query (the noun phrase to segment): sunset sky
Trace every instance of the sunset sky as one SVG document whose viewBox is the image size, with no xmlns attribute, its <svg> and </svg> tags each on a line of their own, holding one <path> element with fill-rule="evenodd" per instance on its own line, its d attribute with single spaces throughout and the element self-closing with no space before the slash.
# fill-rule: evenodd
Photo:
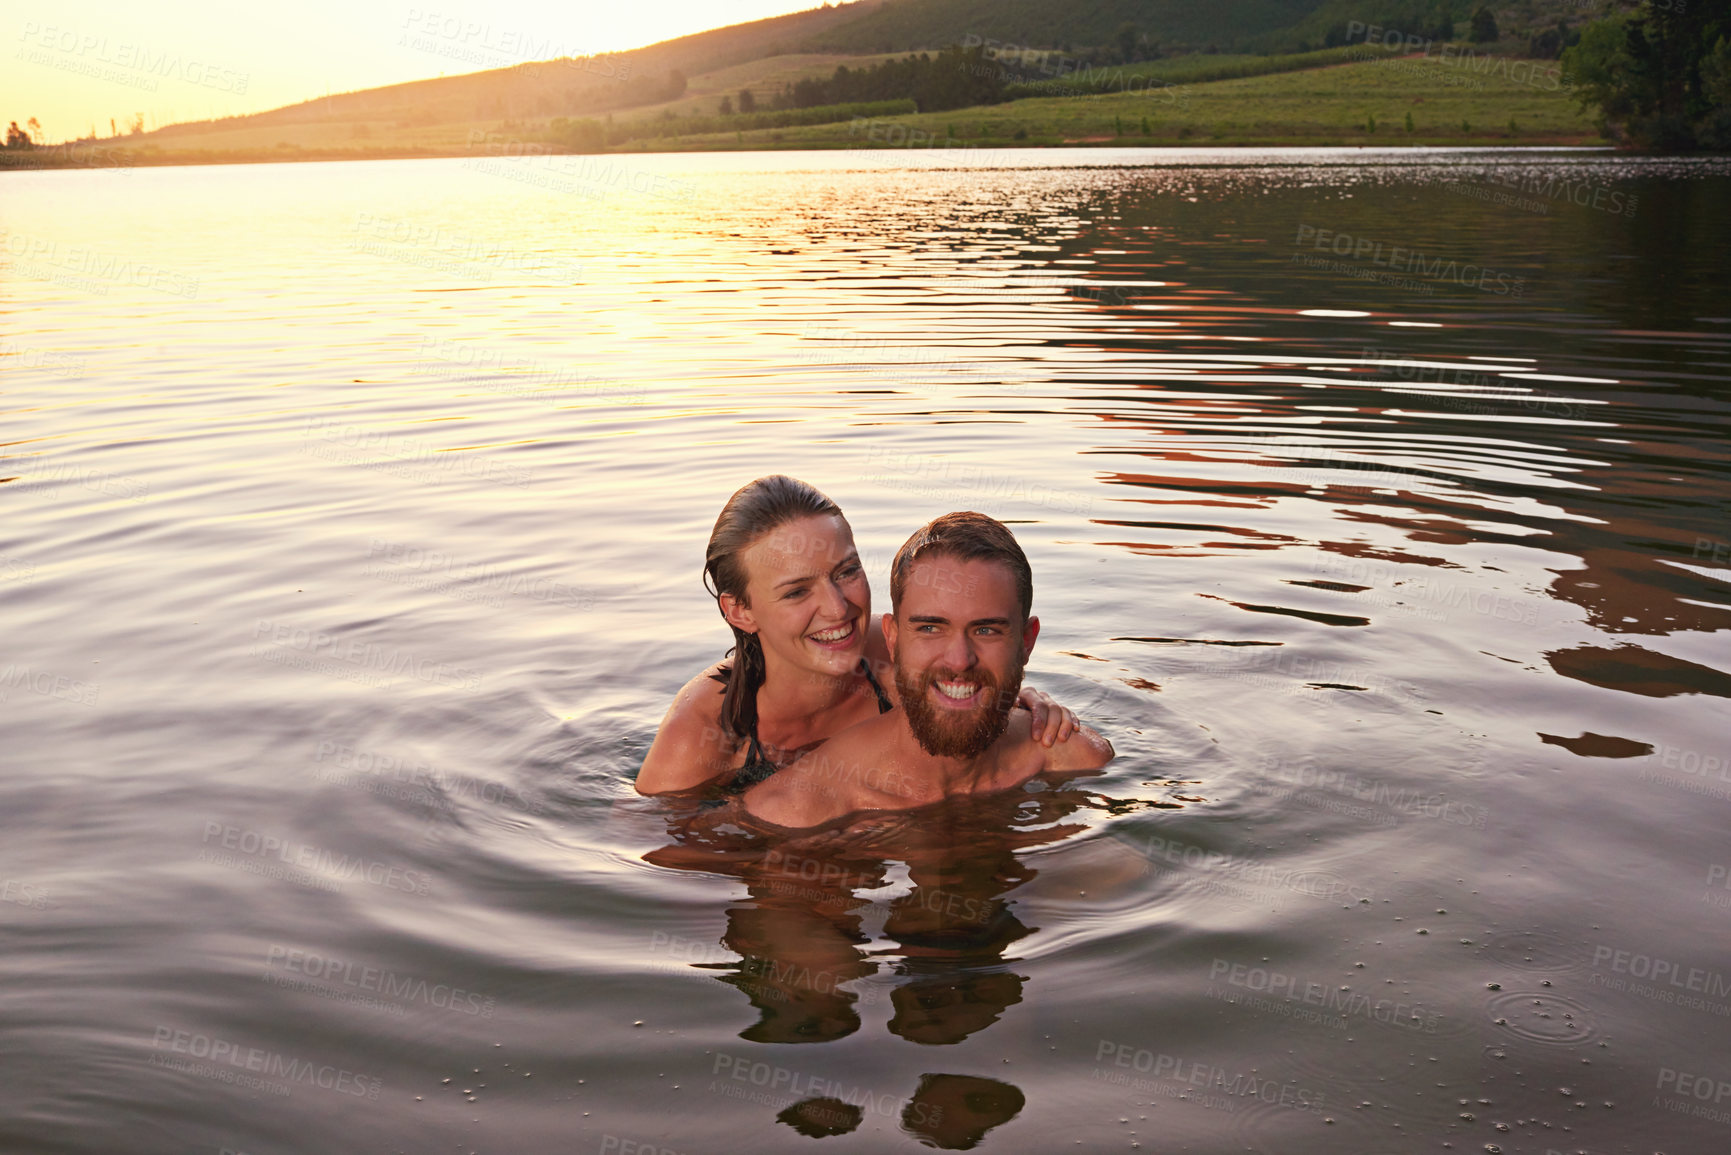
<svg viewBox="0 0 1731 1155">
<path fill-rule="evenodd" d="M 415 5 L 384 0 L 320 0 L 260 7 L 196 0 L 141 6 L 116 0 L 82 0 L 52 4 L 22 0 L 2 25 L 10 42 L 0 74 L 0 123 L 37 118 L 49 143 L 96 133 L 104 137 L 140 112 L 148 128 L 176 122 L 256 112 L 322 95 L 560 56 L 622 50 L 703 30 L 820 6 L 818 0 L 659 0 L 655 3 L 554 3 L 549 0 L 453 0 Z"/>
</svg>

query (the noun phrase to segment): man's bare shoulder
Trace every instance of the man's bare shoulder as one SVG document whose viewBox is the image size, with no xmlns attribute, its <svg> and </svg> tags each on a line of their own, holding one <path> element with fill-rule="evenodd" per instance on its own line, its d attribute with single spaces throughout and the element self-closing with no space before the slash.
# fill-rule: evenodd
<svg viewBox="0 0 1731 1155">
<path fill-rule="evenodd" d="M 746 792 L 741 800 L 748 815 L 781 827 L 802 828 L 819 825 L 860 810 L 884 808 L 884 803 L 895 798 L 896 777 L 884 765 L 880 753 L 889 747 L 888 736 L 895 720 L 893 715 L 871 718 L 842 732 Z"/>
<path fill-rule="evenodd" d="M 1114 757 L 1114 751 L 1106 739 L 1088 727 L 1080 725 L 1070 737 L 1047 748 L 1032 736 L 1031 717 L 1024 709 L 1011 712 L 1002 740 L 1011 770 L 1010 777 L 1018 782 L 1039 773 L 1088 772 L 1104 766 Z"/>
</svg>

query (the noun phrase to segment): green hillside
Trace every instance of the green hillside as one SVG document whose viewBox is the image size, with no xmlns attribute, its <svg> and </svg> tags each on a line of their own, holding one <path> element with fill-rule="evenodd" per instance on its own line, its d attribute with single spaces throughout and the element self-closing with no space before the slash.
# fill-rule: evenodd
<svg viewBox="0 0 1731 1155">
<path fill-rule="evenodd" d="M 1209 145 L 1364 145 L 1368 146 L 1567 145 L 1602 143 L 1592 121 L 1563 87 L 1551 88 L 1548 75 L 1519 69 L 1478 71 L 1457 61 L 1390 57 L 1320 68 L 1096 97 L 1027 98 L 991 106 L 753 132 L 664 137 L 635 144 L 649 149 L 828 148 L 883 150 L 917 164 L 945 167 L 993 162 L 1004 148 L 1059 145 L 1138 146 Z"/>
<path fill-rule="evenodd" d="M 1120 27 L 1127 23 L 1160 42 L 1225 48 L 1243 44 L 1247 39 L 1295 24 L 1318 6 L 1321 0 L 1216 0 L 1209 4 L 1190 0 L 1098 0 L 1086 5 L 1067 0 L 889 0 L 808 41 L 811 46 L 858 51 L 893 52 L 965 42 L 970 36 L 1023 46 L 1061 49 L 1112 44 Z"/>
<path fill-rule="evenodd" d="M 1355 140 L 1353 126 L 1392 115 L 1364 92 L 1400 89 L 1432 62 L 1329 67 L 1387 50 L 1364 45 L 1368 24 L 1417 36 L 1465 33 L 1468 0 L 1219 0 L 1211 5 L 1164 0 L 1098 0 L 1085 8 L 1065 0 L 860 0 L 681 37 L 629 52 L 553 60 L 340 94 L 248 116 L 170 126 L 157 132 L 3 157 L 11 167 L 96 163 L 171 163 L 453 155 L 504 148 L 563 151 L 709 147 L 793 147 L 795 142 L 840 143 L 823 121 L 846 123 L 858 109 L 924 109 L 944 140 L 955 136 L 1039 143 L 1281 142 Z M 1450 65 L 1456 80 L 1394 112 L 1403 130 L 1411 112 L 1415 142 L 1590 139 L 1585 119 L 1554 91 L 1534 106 L 1532 86 L 1503 92 Z M 1576 26 L 1590 18 L 1573 0 L 1513 0 L 1496 8 L 1500 42 L 1472 47 L 1512 60 L 1562 15 Z M 917 81 L 926 65 L 903 54 L 958 43 L 981 45 L 960 60 L 968 78 L 992 69 L 987 95 L 937 100 Z M 1305 78 L 1257 90 L 1279 107 L 1241 109 L 1227 81 L 1284 72 Z M 877 78 L 907 74 L 907 91 L 865 77 L 893 56 L 895 68 L 877 70 Z M 754 93 L 757 114 L 728 117 L 742 90 Z M 1287 100 L 1292 84 L 1314 88 L 1313 107 Z M 956 74 L 954 53 L 931 54 Z M 1255 52 L 1221 51 L 1253 43 Z"/>
</svg>

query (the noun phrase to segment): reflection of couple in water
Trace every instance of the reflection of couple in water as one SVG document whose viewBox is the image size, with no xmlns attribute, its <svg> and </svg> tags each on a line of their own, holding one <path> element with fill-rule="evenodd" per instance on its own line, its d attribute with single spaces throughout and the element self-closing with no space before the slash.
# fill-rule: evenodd
<svg viewBox="0 0 1731 1155">
<path fill-rule="evenodd" d="M 736 876 L 748 890 L 728 911 L 722 942 L 743 958 L 704 967 L 746 996 L 761 1017 L 740 1036 L 756 1043 L 791 1044 L 834 1041 L 860 1030 L 859 1008 L 887 991 L 872 981 L 887 960 L 897 981 L 887 988 L 888 1033 L 924 1047 L 956 1044 L 994 1024 L 1022 998 L 1023 983 L 1005 949 L 1031 933 L 1005 896 L 1037 873 L 1015 853 L 1082 830 L 1062 818 L 1095 803 L 1085 794 L 1041 788 L 1105 765 L 1112 746 L 1044 695 L 1020 685 L 1037 634 L 1029 564 L 1008 528 L 978 513 L 949 513 L 920 528 L 897 553 L 891 572 L 892 614 L 872 620 L 868 585 L 848 524 L 835 504 L 803 482 L 775 475 L 750 483 L 727 501 L 710 539 L 705 569 L 736 642 L 733 657 L 687 683 L 671 707 L 636 779 L 640 793 L 694 796 L 708 807 L 676 825 L 674 843 L 645 856 L 656 865 Z M 1022 1109 L 1022 1092 L 994 1078 L 927 1072 L 901 1113 L 902 1128 L 928 1146 L 965 1150 Z M 819 1096 L 787 1106 L 777 1118 L 813 1136 L 851 1131 L 862 1122 L 856 1097 Z M 895 882 L 891 860 L 905 865 L 908 886 L 876 906 L 869 894 Z M 873 947 L 876 915 L 890 947 Z M 893 1102 L 868 1090 L 866 1102 Z"/>
<path fill-rule="evenodd" d="M 891 572 L 892 613 L 872 621 L 868 585 L 848 524 L 835 504 L 803 482 L 777 475 L 752 482 L 733 495 L 718 518 L 706 555 L 706 572 L 737 642 L 732 657 L 689 682 L 676 697 L 638 775 L 637 790 L 648 795 L 715 789 L 739 793 L 739 818 L 767 831 L 805 830 L 871 812 L 912 810 L 948 799 L 1011 790 L 1045 773 L 1095 770 L 1113 757 L 1110 744 L 1037 691 L 1021 689 L 1022 672 L 1040 629 L 1031 614 L 1032 576 L 1025 555 L 1004 525 L 978 513 L 947 513 L 918 530 L 897 553 Z"/>
</svg>

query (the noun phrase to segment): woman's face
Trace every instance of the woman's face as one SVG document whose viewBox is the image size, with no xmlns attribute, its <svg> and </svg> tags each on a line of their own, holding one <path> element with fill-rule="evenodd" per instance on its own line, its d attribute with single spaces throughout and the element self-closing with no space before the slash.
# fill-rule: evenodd
<svg viewBox="0 0 1731 1155">
<path fill-rule="evenodd" d="M 773 654 L 799 668 L 826 675 L 843 675 L 857 667 L 864 653 L 870 610 L 870 591 L 847 521 L 838 515 L 809 517 L 786 523 L 755 540 L 743 553 L 747 575 L 747 606 L 725 597 L 733 607 L 728 619 L 759 636 L 767 656 Z"/>
</svg>

